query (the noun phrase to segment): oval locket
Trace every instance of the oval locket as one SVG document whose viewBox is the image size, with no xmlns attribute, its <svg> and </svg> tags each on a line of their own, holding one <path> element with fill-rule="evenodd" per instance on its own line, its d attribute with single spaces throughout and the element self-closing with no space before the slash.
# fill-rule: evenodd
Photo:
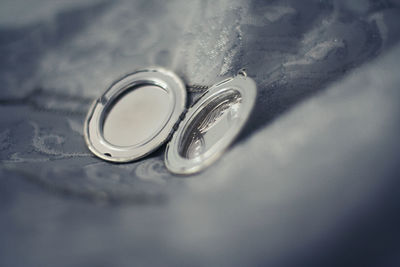
<svg viewBox="0 0 400 267">
<path fill-rule="evenodd" d="M 207 90 L 202 95 L 185 113 L 187 94 L 185 85 L 177 75 L 163 68 L 149 68 L 137 71 L 124 77 L 110 86 L 103 95 L 93 103 L 88 113 L 84 127 L 84 136 L 89 149 L 97 156 L 105 160 L 115 162 L 130 162 L 141 158 L 151 153 L 172 137 L 165 152 L 165 162 L 167 169 L 176 174 L 189 174 L 201 171 L 221 156 L 238 134 L 247 120 L 254 105 L 256 94 L 256 86 L 254 81 L 245 75 L 238 75 L 218 83 Z"/>
</svg>

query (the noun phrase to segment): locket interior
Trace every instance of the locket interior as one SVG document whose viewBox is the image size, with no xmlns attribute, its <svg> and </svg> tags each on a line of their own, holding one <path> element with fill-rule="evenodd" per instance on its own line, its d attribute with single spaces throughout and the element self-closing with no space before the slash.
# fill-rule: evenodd
<svg viewBox="0 0 400 267">
<path fill-rule="evenodd" d="M 129 74 L 110 86 L 104 94 L 92 104 L 85 122 L 84 133 L 86 142 L 90 150 L 97 156 L 105 160 L 115 162 L 130 162 L 141 158 L 151 153 L 172 137 L 165 152 L 165 162 L 167 169 L 176 174 L 191 174 L 202 170 L 216 160 L 233 141 L 240 131 L 247 119 L 254 105 L 256 94 L 256 87 L 253 80 L 243 75 L 239 75 L 225 80 L 209 88 L 189 109 L 185 115 L 187 93 L 184 85 L 180 78 L 172 72 L 162 68 L 148 68 Z"/>
</svg>

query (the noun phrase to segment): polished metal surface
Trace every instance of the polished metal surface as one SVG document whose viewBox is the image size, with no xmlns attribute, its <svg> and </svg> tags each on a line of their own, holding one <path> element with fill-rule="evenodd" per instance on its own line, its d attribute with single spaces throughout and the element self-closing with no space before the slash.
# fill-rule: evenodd
<svg viewBox="0 0 400 267">
<path fill-rule="evenodd" d="M 261 266 L 285 267 L 336 266 L 345 267 L 370 266 L 389 267 L 400 266 L 400 144 L 399 140 L 400 126 L 400 0 L 258 1 L 254 0 L 194 1 L 181 0 L 167 1 L 141 0 L 133 1 L 73 0 L 4 0 L 0 9 L 0 197 L 0 266 L 118 266 L 213 266 L 228 267 Z M 240 142 L 234 142 L 219 161 L 199 174 L 188 177 L 173 175 L 164 168 L 164 153 L 153 153 L 130 164 L 111 164 L 94 156 L 87 148 L 83 136 L 83 124 L 91 104 L 121 75 L 149 65 L 159 65 L 172 69 L 188 84 L 211 85 L 221 75 L 233 76 L 239 67 L 245 66 L 257 85 L 257 97 L 255 107 L 240 135 Z"/>
<path fill-rule="evenodd" d="M 103 129 L 104 137 L 109 143 L 120 146 L 130 146 L 139 144 L 143 142 L 155 132 L 158 132 L 168 118 L 168 112 L 171 108 L 171 102 L 167 91 L 157 86 L 144 86 L 133 90 L 129 91 L 112 106 L 105 118 Z"/>
<path fill-rule="evenodd" d="M 85 140 L 90 150 L 97 156 L 108 161 L 121 162 L 129 162 L 145 156 L 160 146 L 170 135 L 174 126 L 185 109 L 186 99 L 186 91 L 183 83 L 174 73 L 161 68 L 151 68 L 138 71 L 125 77 L 114 84 L 97 100 L 93 104 L 88 114 L 84 128 Z"/>
<path fill-rule="evenodd" d="M 218 159 L 231 143 L 240 131 L 247 119 L 254 105 L 256 94 L 256 86 L 254 81 L 246 76 L 244 72 L 232 78 L 223 81 L 210 88 L 189 110 L 167 147 L 165 158 L 166 167 L 172 172 L 178 174 L 189 174 L 201 171 Z"/>
</svg>

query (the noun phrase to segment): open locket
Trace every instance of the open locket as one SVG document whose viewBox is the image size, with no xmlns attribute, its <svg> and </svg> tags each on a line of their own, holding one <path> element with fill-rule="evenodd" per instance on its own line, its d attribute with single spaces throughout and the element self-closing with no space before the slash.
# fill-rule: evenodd
<svg viewBox="0 0 400 267">
<path fill-rule="evenodd" d="M 165 163 L 168 170 L 177 174 L 189 174 L 201 171 L 221 156 L 238 134 L 247 120 L 254 105 L 256 94 L 256 83 L 244 73 L 224 80 L 207 89 L 201 96 L 190 108 L 186 109 L 187 90 L 184 84 L 180 78 L 172 72 L 159 67 L 140 70 L 128 75 L 111 85 L 102 96 L 93 103 L 88 113 L 84 127 L 84 136 L 89 149 L 97 156 L 105 160 L 115 162 L 130 162 L 141 158 L 151 153 L 169 140 L 165 154 Z"/>
</svg>

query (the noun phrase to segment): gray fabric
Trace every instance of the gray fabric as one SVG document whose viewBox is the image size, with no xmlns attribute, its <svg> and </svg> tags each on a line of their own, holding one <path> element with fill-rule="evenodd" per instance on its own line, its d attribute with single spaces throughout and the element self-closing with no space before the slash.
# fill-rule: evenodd
<svg viewBox="0 0 400 267">
<path fill-rule="evenodd" d="M 398 72 L 400 57 L 399 6 L 396 1 L 137 1 L 54 1 L 43 0 L 28 2 L 6 0 L 0 12 L 0 159 L 0 266 L 202 266 L 206 265 L 233 266 L 267 265 L 274 266 L 397 266 L 399 245 L 399 184 L 398 180 L 400 79 Z M 258 84 L 258 96 L 255 110 L 239 139 L 217 163 L 198 175 L 186 177 L 172 175 L 166 171 L 163 162 L 164 147 L 142 160 L 128 164 L 113 164 L 96 159 L 86 148 L 82 134 L 82 125 L 90 103 L 114 80 L 136 69 L 158 64 L 173 70 L 189 84 L 211 84 L 222 77 L 232 75 L 243 66 Z"/>
</svg>

